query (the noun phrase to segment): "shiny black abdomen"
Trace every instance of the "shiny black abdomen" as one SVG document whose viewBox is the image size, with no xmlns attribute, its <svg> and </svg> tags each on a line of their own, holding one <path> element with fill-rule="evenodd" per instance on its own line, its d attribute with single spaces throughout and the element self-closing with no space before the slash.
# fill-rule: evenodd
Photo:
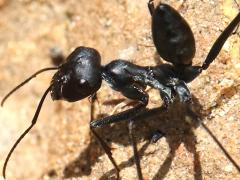
<svg viewBox="0 0 240 180">
<path fill-rule="evenodd" d="M 152 32 L 153 40 L 159 54 L 163 59 L 176 65 L 190 65 L 195 54 L 195 42 L 193 34 L 188 24 L 180 14 L 174 9 L 168 5 L 164 4 L 159 4 L 154 10 L 152 16 Z"/>
</svg>

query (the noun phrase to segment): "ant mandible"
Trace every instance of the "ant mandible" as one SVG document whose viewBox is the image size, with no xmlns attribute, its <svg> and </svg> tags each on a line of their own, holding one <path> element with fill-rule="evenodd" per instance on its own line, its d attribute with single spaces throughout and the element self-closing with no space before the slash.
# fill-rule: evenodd
<svg viewBox="0 0 240 180">
<path fill-rule="evenodd" d="M 3 168 L 3 176 L 6 177 L 6 168 L 10 157 L 16 147 L 24 137 L 32 128 L 36 123 L 39 114 L 45 98 L 49 92 L 53 100 L 64 100 L 70 102 L 75 102 L 95 94 L 101 87 L 102 80 L 104 80 L 109 84 L 111 88 L 122 93 L 127 98 L 137 101 L 138 103 L 135 107 L 113 115 L 95 120 L 90 123 L 90 129 L 99 141 L 116 170 L 119 178 L 119 169 L 111 154 L 110 148 L 106 144 L 95 131 L 95 128 L 125 120 L 129 120 L 129 126 L 131 131 L 134 119 L 148 104 L 149 97 L 145 90 L 146 86 L 158 89 L 166 107 L 174 101 L 176 96 L 181 103 L 187 103 L 191 101 L 191 94 L 186 84 L 192 81 L 201 74 L 202 71 L 207 69 L 217 56 L 222 48 L 224 43 L 229 37 L 240 22 L 240 11 L 236 16 L 219 36 L 213 45 L 206 58 L 202 66 L 193 66 L 192 62 L 195 52 L 195 42 L 193 34 L 188 24 L 180 14 L 169 5 L 160 3 L 155 8 L 152 0 L 148 4 L 149 10 L 152 17 L 152 37 L 158 53 L 162 58 L 173 64 L 164 64 L 156 66 L 140 66 L 124 60 L 119 59 L 111 61 L 108 65 L 101 65 L 101 57 L 99 53 L 96 49 L 82 46 L 77 48 L 66 58 L 66 62 L 58 67 L 46 68 L 38 71 L 8 93 L 3 99 L 1 103 L 2 107 L 7 98 L 19 88 L 25 84 L 37 75 L 45 71 L 52 70 L 57 70 L 52 79 L 50 85 L 45 92 L 42 97 L 37 108 L 31 124 L 17 140 L 9 152 L 5 161 Z M 142 175 L 139 162 L 136 162 L 137 168 L 138 178 L 142 180 Z M 133 142 L 135 161 L 139 161 L 137 157 L 137 151 Z"/>
</svg>

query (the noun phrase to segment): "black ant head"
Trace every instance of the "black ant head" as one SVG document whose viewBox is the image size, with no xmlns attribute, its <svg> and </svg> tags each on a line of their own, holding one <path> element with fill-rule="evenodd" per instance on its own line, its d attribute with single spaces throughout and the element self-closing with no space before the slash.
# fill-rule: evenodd
<svg viewBox="0 0 240 180">
<path fill-rule="evenodd" d="M 58 100 L 63 99 L 71 102 L 79 100 L 93 94 L 100 88 L 102 80 L 101 75 L 101 65 L 100 63 L 101 59 L 100 55 L 97 50 L 92 48 L 82 47 L 77 47 L 67 58 L 67 62 L 58 67 L 53 67 L 41 69 L 32 75 L 14 88 L 5 96 L 1 102 L 1 107 L 8 97 L 21 87 L 39 74 L 46 71 L 53 70 L 58 70 L 53 77 L 51 84 L 47 89 L 43 95 L 40 101 L 33 118 L 31 124 L 21 135 L 14 144 L 8 154 L 3 167 L 3 177 L 6 178 L 6 170 L 8 162 L 12 154 L 17 146 L 25 136 L 33 127 L 36 123 L 42 106 L 45 99 L 48 93 L 50 92 L 53 100 Z"/>
<path fill-rule="evenodd" d="M 100 88 L 102 80 L 101 77 L 101 59 L 100 55 L 98 51 L 92 48 L 84 47 L 77 47 L 67 58 L 67 62 L 61 65 L 59 70 L 55 74 L 51 82 L 51 96 L 53 100 L 58 100 L 62 99 L 66 100 L 70 102 L 77 101 L 87 97 L 93 94 Z"/>
</svg>

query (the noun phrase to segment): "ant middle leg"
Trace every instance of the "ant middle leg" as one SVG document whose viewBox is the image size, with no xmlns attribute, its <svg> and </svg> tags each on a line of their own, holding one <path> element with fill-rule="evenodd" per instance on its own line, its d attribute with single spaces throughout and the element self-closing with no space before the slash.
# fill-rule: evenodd
<svg viewBox="0 0 240 180">
<path fill-rule="evenodd" d="M 120 171 L 117 165 L 117 164 L 112 156 L 111 149 L 101 137 L 96 133 L 95 128 L 114 123 L 125 120 L 133 119 L 135 117 L 144 109 L 148 103 L 148 94 L 142 89 L 135 85 L 129 85 L 122 87 L 120 90 L 124 96 L 134 100 L 136 100 L 140 102 L 138 105 L 132 108 L 116 114 L 107 117 L 101 118 L 91 122 L 90 124 L 90 128 L 93 133 L 103 148 L 107 155 L 109 159 L 112 163 L 117 173 L 117 178 L 119 178 L 119 171 Z M 140 162 L 138 161 L 139 162 L 135 162 L 137 167 L 138 167 L 138 176 L 140 173 L 139 179 L 142 179 L 140 166 Z M 136 144 L 133 143 L 134 154 L 135 160 L 138 159 Z"/>
</svg>

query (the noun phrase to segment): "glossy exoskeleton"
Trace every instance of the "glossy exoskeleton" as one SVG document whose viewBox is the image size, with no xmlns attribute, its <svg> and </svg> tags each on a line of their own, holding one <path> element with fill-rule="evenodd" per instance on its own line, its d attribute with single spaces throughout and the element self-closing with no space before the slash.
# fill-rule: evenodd
<svg viewBox="0 0 240 180">
<path fill-rule="evenodd" d="M 101 87 L 102 80 L 104 80 L 109 84 L 111 88 L 122 93 L 126 97 L 138 102 L 137 106 L 122 112 L 90 122 L 90 127 L 93 133 L 99 141 L 117 171 L 117 175 L 119 178 L 119 169 L 111 154 L 110 149 L 107 145 L 94 130 L 95 128 L 125 120 L 129 120 L 129 125 L 130 135 L 132 135 L 132 125 L 136 116 L 147 106 L 149 97 L 145 90 L 146 86 L 158 89 L 166 107 L 177 97 L 181 103 L 191 102 L 191 94 L 186 84 L 194 79 L 213 62 L 219 53 L 224 43 L 232 33 L 240 21 L 240 12 L 236 16 L 215 41 L 202 66 L 192 66 L 192 62 L 195 52 L 195 43 L 192 31 L 186 21 L 181 17 L 177 11 L 168 5 L 164 4 L 160 4 L 155 8 L 152 0 L 150 0 L 148 4 L 149 9 L 152 16 L 152 34 L 154 43 L 160 56 L 164 59 L 173 64 L 164 64 L 156 66 L 140 66 L 124 60 L 119 59 L 111 61 L 109 64 L 101 65 L 101 58 L 99 52 L 95 49 L 87 47 L 78 47 L 68 56 L 66 62 L 58 67 L 54 68 L 48 68 L 38 71 L 7 94 L 2 101 L 2 105 L 9 96 L 19 88 L 41 72 L 49 70 L 58 70 L 53 77 L 50 85 L 42 97 L 36 111 L 31 124 L 27 130 L 21 135 L 12 148 L 9 153 L 4 164 L 3 171 L 4 178 L 8 161 L 13 151 L 26 134 L 29 132 L 36 122 L 42 105 L 46 95 L 50 92 L 53 100 L 65 100 L 71 102 L 80 100 L 95 94 Z M 137 146 L 133 146 L 137 168 L 138 178 L 142 180 L 142 175 L 136 147 Z M 134 141 L 131 142 L 134 145 Z"/>
</svg>

